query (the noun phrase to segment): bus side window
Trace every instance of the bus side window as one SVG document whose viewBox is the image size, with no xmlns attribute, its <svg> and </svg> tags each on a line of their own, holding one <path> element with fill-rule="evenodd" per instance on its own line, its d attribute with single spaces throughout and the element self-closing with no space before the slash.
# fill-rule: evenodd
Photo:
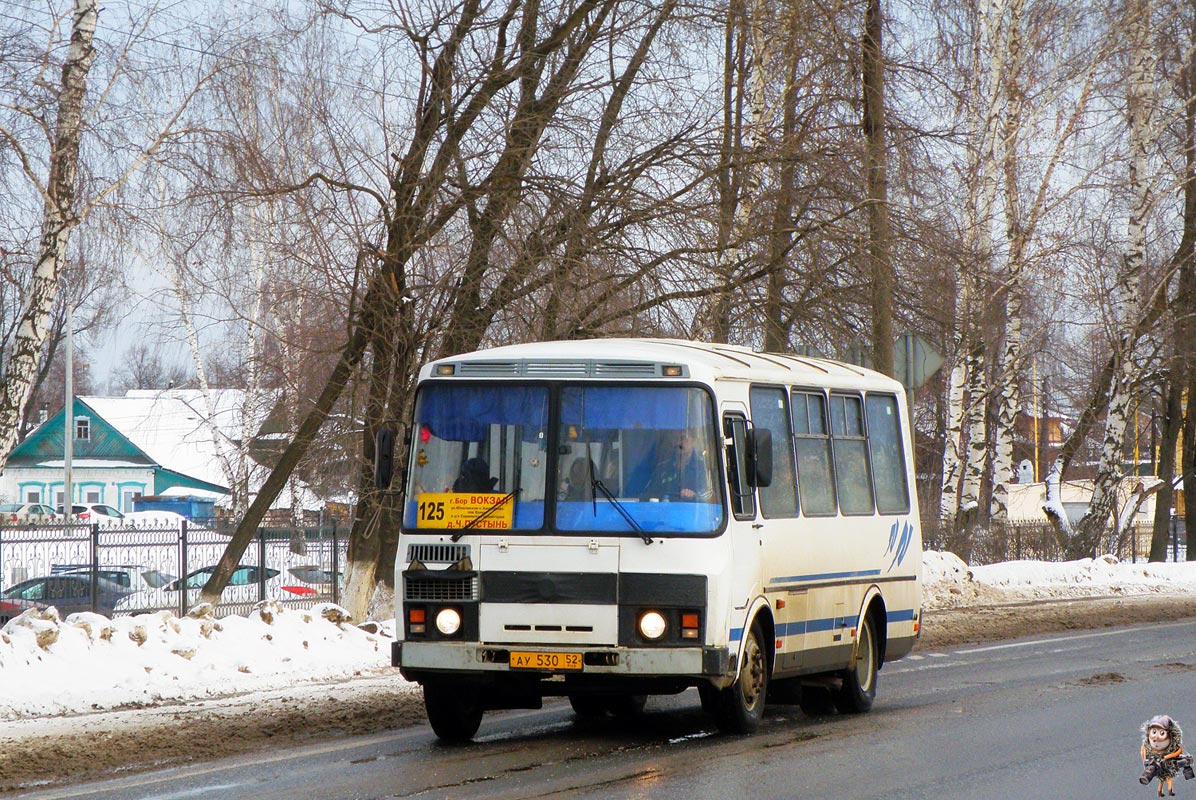
<svg viewBox="0 0 1196 800">
<path fill-rule="evenodd" d="M 844 515 L 861 515 L 874 513 L 873 495 L 863 423 L 863 410 L 861 398 L 853 395 L 830 395 L 831 425 L 836 485 L 840 510 Z"/>
<path fill-rule="evenodd" d="M 869 449 L 871 456 L 877 508 L 881 514 L 904 514 L 910 512 L 910 501 L 907 482 L 902 430 L 898 415 L 897 401 L 894 396 L 869 394 L 865 400 Z"/>
<path fill-rule="evenodd" d="M 750 390 L 750 400 L 752 423 L 757 429 L 766 429 L 771 432 L 773 445 L 773 478 L 769 486 L 759 488 L 760 513 L 766 518 L 784 518 L 797 516 L 796 478 L 790 417 L 785 389 L 753 386 Z"/>
<path fill-rule="evenodd" d="M 792 395 L 792 410 L 797 460 L 799 494 L 803 513 L 808 516 L 827 516 L 836 514 L 836 504 L 829 438 L 827 434 L 825 397 L 820 393 L 794 391 Z"/>
<path fill-rule="evenodd" d="M 738 519 L 754 519 L 756 515 L 755 508 L 755 499 L 752 488 L 747 482 L 746 418 L 738 414 L 729 414 L 724 417 L 724 434 L 732 440 L 726 448 L 728 480 L 730 491 L 732 513 Z"/>
</svg>

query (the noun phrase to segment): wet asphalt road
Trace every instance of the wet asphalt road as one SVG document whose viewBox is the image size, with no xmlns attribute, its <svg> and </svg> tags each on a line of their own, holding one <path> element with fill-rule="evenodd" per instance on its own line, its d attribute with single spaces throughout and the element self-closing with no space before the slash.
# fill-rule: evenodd
<svg viewBox="0 0 1196 800">
<path fill-rule="evenodd" d="M 876 708 L 865 716 L 808 718 L 795 707 L 771 707 L 761 731 L 753 737 L 722 736 L 700 709 L 696 692 L 650 700 L 645 715 L 633 722 L 578 722 L 563 701 L 551 701 L 540 711 L 492 712 L 486 716 L 474 745 L 441 747 L 425 724 L 359 739 L 348 739 L 20 796 L 24 798 L 110 798 L 114 800 L 256 800 L 414 798 L 659 798 L 663 800 L 798 798 L 1015 800 L 1044 797 L 1095 800 L 1155 797 L 1155 788 L 1138 784 L 1140 725 L 1154 714 L 1168 713 L 1190 727 L 1196 744 L 1196 621 L 1024 639 L 934 652 L 922 652 L 882 669 Z M 1196 798 L 1196 781 L 1176 781 L 1176 797 Z"/>
</svg>

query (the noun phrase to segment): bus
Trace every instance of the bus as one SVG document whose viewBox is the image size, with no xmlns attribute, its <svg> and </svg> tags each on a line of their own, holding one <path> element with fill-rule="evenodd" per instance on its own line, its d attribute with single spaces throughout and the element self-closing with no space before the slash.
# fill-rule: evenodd
<svg viewBox="0 0 1196 800">
<path fill-rule="evenodd" d="M 634 715 L 651 695 L 677 694 L 695 686 L 703 708 L 724 732 L 751 733 L 759 727 L 766 702 L 798 704 L 806 713 L 863 713 L 873 706 L 881 666 L 910 652 L 920 632 L 922 552 L 907 408 L 901 384 L 872 370 L 833 361 L 681 340 L 605 339 L 511 345 L 444 358 L 421 368 L 410 425 L 395 580 L 397 633 L 391 660 L 405 678 L 422 686 L 427 718 L 441 741 L 472 740 L 487 710 L 541 707 L 544 697 L 566 697 L 578 717 Z M 380 438 L 377 482 L 389 487 L 394 434 Z"/>
</svg>

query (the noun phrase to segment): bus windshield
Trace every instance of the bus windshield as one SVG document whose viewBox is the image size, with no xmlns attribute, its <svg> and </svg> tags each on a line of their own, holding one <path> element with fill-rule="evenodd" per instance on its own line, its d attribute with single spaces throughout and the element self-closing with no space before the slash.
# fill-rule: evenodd
<svg viewBox="0 0 1196 800">
<path fill-rule="evenodd" d="M 404 527 L 463 530 L 543 530 L 626 533 L 649 539 L 655 533 L 715 534 L 723 525 L 724 509 L 718 478 L 718 445 L 710 396 L 700 388 L 668 386 L 566 385 L 559 388 L 559 402 L 550 404 L 550 389 L 541 385 L 425 383 L 416 402 L 404 516 Z"/>
<path fill-rule="evenodd" d="M 493 529 L 539 529 L 543 527 L 548 423 L 548 388 L 499 384 L 469 385 L 433 383 L 422 387 L 416 405 L 404 518 L 407 527 Z"/>
<path fill-rule="evenodd" d="M 722 495 L 718 490 L 717 447 L 710 397 L 699 388 L 656 386 L 568 386 L 561 389 L 556 525 L 559 530 L 713 533 L 721 527 L 723 516 Z"/>
</svg>

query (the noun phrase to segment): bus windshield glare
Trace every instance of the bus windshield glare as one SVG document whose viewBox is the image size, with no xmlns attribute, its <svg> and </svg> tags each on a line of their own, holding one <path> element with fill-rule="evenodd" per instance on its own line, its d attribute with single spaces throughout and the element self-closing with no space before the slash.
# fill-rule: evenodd
<svg viewBox="0 0 1196 800">
<path fill-rule="evenodd" d="M 558 389 L 559 402 L 551 405 L 548 387 L 493 384 L 430 383 L 421 388 L 417 402 L 403 525 L 410 528 L 628 533 L 635 535 L 662 533 L 712 534 L 721 529 L 725 513 L 718 478 L 718 444 L 709 394 L 696 387 L 652 386 L 568 385 Z"/>
</svg>

